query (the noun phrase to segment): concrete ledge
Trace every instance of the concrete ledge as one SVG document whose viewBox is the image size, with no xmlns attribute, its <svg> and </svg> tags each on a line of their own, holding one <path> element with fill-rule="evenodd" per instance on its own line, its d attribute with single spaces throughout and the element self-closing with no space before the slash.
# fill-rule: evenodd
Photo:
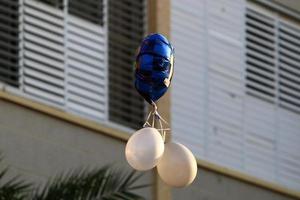
<svg viewBox="0 0 300 200">
<path fill-rule="evenodd" d="M 128 133 L 112 128 L 106 126 L 90 120 L 80 117 L 74 115 L 63 111 L 53 107 L 38 103 L 29 99 L 17 96 L 4 91 L 0 91 L 0 99 L 1 99 L 15 103 L 23 106 L 37 111 L 42 112 L 48 115 L 59 118 L 68 122 L 76 124 L 81 126 L 112 137 L 125 141 L 127 141 L 130 136 Z"/>
<path fill-rule="evenodd" d="M 91 121 L 57 109 L 43 104 L 38 103 L 29 99 L 17 96 L 4 91 L 0 91 L 0 99 L 7 101 L 29 108 L 63 120 L 83 127 L 94 131 L 123 141 L 127 141 L 130 136 L 127 132 L 122 131 Z M 199 159 L 197 159 L 197 163 L 200 168 L 204 168 L 211 171 L 245 182 L 255 185 L 259 187 L 267 189 L 281 194 L 295 198 L 300 199 L 300 192 L 293 190 L 287 188 L 252 176 L 246 174 L 241 172 L 224 167 Z"/>
<path fill-rule="evenodd" d="M 202 168 L 222 174 L 247 183 L 255 185 L 262 188 L 265 188 L 272 191 L 288 196 L 295 198 L 300 199 L 300 192 L 287 188 L 278 184 L 277 184 L 260 179 L 242 172 L 218 165 L 212 163 L 204 160 L 198 159 L 197 158 L 197 163 L 200 168 Z"/>
</svg>

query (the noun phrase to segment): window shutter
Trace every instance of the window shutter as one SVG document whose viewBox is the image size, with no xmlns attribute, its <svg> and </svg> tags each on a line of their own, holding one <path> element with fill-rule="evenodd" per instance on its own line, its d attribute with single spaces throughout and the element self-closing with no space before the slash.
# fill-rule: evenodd
<svg viewBox="0 0 300 200">
<path fill-rule="evenodd" d="M 247 7 L 246 14 L 246 46 L 247 50 L 246 54 L 247 72 L 247 92 L 252 95 L 259 97 L 272 102 L 275 102 L 276 68 L 275 50 L 276 46 L 275 31 L 275 22 L 274 18 L 268 16 Z"/>
<path fill-rule="evenodd" d="M 63 11 L 54 8 L 53 6 L 35 1 L 29 0 L 24 1 L 23 37 L 23 51 L 24 55 L 23 72 L 23 88 L 24 92 L 31 95 L 46 101 L 62 106 L 64 105 L 64 83 L 65 79 L 64 74 L 64 20 Z"/>
<path fill-rule="evenodd" d="M 0 3 L 0 80 L 13 86 L 18 87 L 19 85 L 19 65 L 18 67 L 19 58 L 18 54 L 19 50 L 19 10 L 18 12 L 19 4 L 19 0 L 2 0 Z"/>
<path fill-rule="evenodd" d="M 84 2 L 85 6 L 81 1 L 70 0 L 69 14 L 67 28 L 67 87 L 67 109 L 97 119 L 105 119 L 107 114 L 107 80 L 106 51 L 106 31 L 102 25 L 102 18 L 103 8 L 101 3 L 102 1 L 97 0 Z"/>
<path fill-rule="evenodd" d="M 300 113 L 300 83 L 299 79 L 300 75 L 300 61 L 299 57 L 300 53 L 300 28 L 285 21 L 280 19 L 277 15 L 273 15 L 265 13 L 253 8 L 249 7 L 246 13 L 246 47 L 247 51 L 246 55 L 247 69 L 247 93 L 276 104 L 295 112 Z"/>
<path fill-rule="evenodd" d="M 242 158 L 240 153 L 242 149 L 242 135 L 241 131 L 242 113 L 242 101 L 241 96 L 243 93 L 242 87 L 243 79 L 243 58 L 243 14 L 244 3 L 237 1 L 227 2 L 223 1 L 193 1 L 187 5 L 183 2 L 179 0 L 175 0 L 172 4 L 172 15 L 171 31 L 172 41 L 175 47 L 176 66 L 172 90 L 172 128 L 174 137 L 185 144 L 194 151 L 197 156 L 225 165 L 237 168 L 241 167 Z"/>
<path fill-rule="evenodd" d="M 133 128 L 140 128 L 143 123 L 145 105 L 144 101 L 136 91 L 134 87 L 134 65 L 135 53 L 145 33 L 145 0 L 136 0 L 132 1 L 126 0 L 123 1 L 113 0 L 108 1 L 109 11 L 109 75 L 109 117 L 111 121 Z"/>
<path fill-rule="evenodd" d="M 58 9 L 62 10 L 63 8 L 63 4 L 64 0 L 36 0 L 34 1 L 41 2 L 50 6 L 56 9 Z"/>
<path fill-rule="evenodd" d="M 246 77 L 247 75 L 246 85 L 247 93 L 245 105 L 245 111 L 246 149 L 245 154 L 246 158 L 245 169 L 251 173 L 269 180 L 281 183 L 289 187 L 296 188 L 300 187 L 299 177 L 300 171 L 300 158 L 298 155 L 299 149 L 294 142 L 299 140 L 299 125 L 300 119 L 299 115 L 300 101 L 300 61 L 298 57 L 300 56 L 300 28 L 284 19 L 279 15 L 257 6 L 252 5 L 247 7 L 246 18 L 247 20 L 246 27 Z"/>
<path fill-rule="evenodd" d="M 107 116 L 107 80 L 106 51 L 107 46 L 106 31 L 103 25 L 103 8 L 102 0 L 94 0 L 83 3 L 77 0 L 70 0 L 67 7 L 63 7 L 63 0 L 46 1 L 24 0 L 23 14 L 24 12 L 22 31 L 23 56 L 22 81 L 23 79 L 22 91 L 31 96 L 72 112 L 98 120 L 106 120 Z"/>
<path fill-rule="evenodd" d="M 172 137 L 190 148 L 194 154 L 200 157 L 204 157 L 205 134 L 205 130 L 204 126 L 205 122 L 205 114 L 206 76 L 205 72 L 206 64 L 206 33 L 205 10 L 205 5 L 203 1 L 193 0 L 187 4 L 183 1 L 179 0 L 173 0 L 171 7 L 171 40 L 175 50 L 175 71 L 171 87 L 171 103 Z"/>
<path fill-rule="evenodd" d="M 245 145 L 244 149 L 245 163 L 245 170 L 250 173 L 260 177 L 271 181 L 275 181 L 276 161 L 276 153 L 277 155 L 276 148 L 277 136 L 276 125 L 276 111 L 274 106 L 268 102 L 261 100 L 251 96 L 247 96 L 245 103 Z"/>
<path fill-rule="evenodd" d="M 207 110 L 205 116 L 207 117 L 206 126 L 206 158 L 222 165 L 229 166 L 236 169 L 240 169 L 243 164 L 242 150 L 243 144 L 243 116 L 242 112 L 243 106 L 243 89 L 241 86 L 243 83 L 243 59 L 244 15 L 245 3 L 239 0 L 233 1 L 228 1 L 219 0 L 215 1 L 207 1 L 207 41 L 207 93 Z"/>
<path fill-rule="evenodd" d="M 237 0 L 233 1 L 220 0 L 210 1 L 189 1 L 188 5 L 179 0 L 173 0 L 171 10 L 171 31 L 172 41 L 175 47 L 176 67 L 171 93 L 172 97 L 172 128 L 174 138 L 185 144 L 194 152 L 197 157 L 228 167 L 237 169 L 266 180 L 279 183 L 294 189 L 300 189 L 300 159 L 299 155 L 300 127 L 299 102 L 300 67 L 300 26 L 288 21 L 277 13 L 273 12 L 249 2 Z"/>
<path fill-rule="evenodd" d="M 281 21 L 279 24 L 279 98 L 279 105 L 295 112 L 300 113 L 300 26 L 297 27 L 294 25 L 289 24 L 285 22 Z"/>
<path fill-rule="evenodd" d="M 300 145 L 299 147 L 300 141 L 299 131 L 300 129 L 300 115 L 294 112 L 292 112 L 284 108 L 280 108 L 277 116 L 279 122 L 277 127 L 279 134 L 279 138 L 277 146 L 278 148 L 277 162 L 278 168 L 277 173 L 278 177 L 277 178 L 278 182 L 288 187 L 295 188 L 293 189 L 300 190 Z"/>
<path fill-rule="evenodd" d="M 83 0 L 85 1 L 79 0 L 69 0 L 69 14 L 76 16 L 86 21 L 88 21 L 92 23 L 97 24 L 102 26 L 104 23 L 104 9 L 103 0 Z"/>
<path fill-rule="evenodd" d="M 276 69 L 276 23 L 275 18 L 249 6 L 246 10 L 246 92 L 250 95 L 246 98 L 245 105 L 245 129 L 246 133 L 245 138 L 245 170 L 250 173 L 271 181 L 275 179 L 276 151 L 275 152 L 276 144 L 276 133 L 275 128 L 276 122 L 275 117 L 276 113 L 273 105 L 267 102 L 276 103 L 276 78 L 277 74 Z M 268 101 L 266 102 L 259 99 L 261 99 Z M 253 97 L 258 97 L 258 99 Z"/>
</svg>

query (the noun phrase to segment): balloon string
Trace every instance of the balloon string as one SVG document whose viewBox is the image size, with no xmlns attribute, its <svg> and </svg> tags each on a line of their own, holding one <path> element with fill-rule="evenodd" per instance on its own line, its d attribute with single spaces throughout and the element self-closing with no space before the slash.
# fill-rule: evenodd
<svg viewBox="0 0 300 200">
<path fill-rule="evenodd" d="M 154 129 L 155 121 L 155 117 L 152 117 L 152 126 Z"/>
<path fill-rule="evenodd" d="M 165 130 L 164 132 L 161 120 L 158 120 L 160 125 L 161 133 L 163 140 L 164 142 L 165 140 Z"/>
<path fill-rule="evenodd" d="M 154 127 L 155 123 L 155 117 L 154 113 L 157 111 L 157 107 L 155 103 L 152 101 L 152 107 L 153 105 L 152 113 L 153 117 L 152 118 L 152 127 Z"/>
<path fill-rule="evenodd" d="M 147 117 L 146 121 L 143 125 L 143 127 L 150 126 L 149 122 L 148 122 L 150 118 L 152 113 L 150 111 Z"/>
<path fill-rule="evenodd" d="M 150 104 L 152 105 L 152 109 L 149 113 L 146 119 L 146 121 L 143 125 L 143 127 L 155 127 L 155 123 L 157 120 L 159 124 L 159 128 L 157 128 L 157 129 L 160 133 L 164 141 L 165 141 L 166 135 L 166 131 L 170 131 L 170 128 L 165 128 L 163 127 L 163 123 L 169 126 L 168 122 L 162 118 L 158 112 L 158 110 L 157 105 L 153 102 Z M 150 122 L 151 120 L 151 124 Z"/>
<path fill-rule="evenodd" d="M 162 118 L 157 111 L 154 113 L 157 117 L 159 121 L 160 120 L 162 121 L 167 125 L 169 125 L 167 121 Z"/>
</svg>

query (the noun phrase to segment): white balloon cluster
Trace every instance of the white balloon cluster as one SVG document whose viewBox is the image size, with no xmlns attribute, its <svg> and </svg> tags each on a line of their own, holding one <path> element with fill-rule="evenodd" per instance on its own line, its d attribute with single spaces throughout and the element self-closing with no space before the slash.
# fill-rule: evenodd
<svg viewBox="0 0 300 200">
<path fill-rule="evenodd" d="M 125 152 L 126 158 L 128 162 L 134 169 L 143 171 L 151 169 L 157 166 L 158 173 L 163 181 L 167 184 L 174 187 L 183 187 L 188 185 L 193 182 L 196 176 L 197 172 L 197 164 L 195 158 L 190 150 L 183 145 L 179 143 L 170 142 L 165 144 L 163 139 L 161 135 L 157 129 L 151 127 L 147 127 L 139 130 L 132 135 L 128 141 L 126 147 Z"/>
</svg>

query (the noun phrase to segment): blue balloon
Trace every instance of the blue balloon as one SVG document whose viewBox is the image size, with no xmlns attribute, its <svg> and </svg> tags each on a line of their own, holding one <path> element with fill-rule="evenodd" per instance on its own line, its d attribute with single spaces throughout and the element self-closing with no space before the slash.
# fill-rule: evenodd
<svg viewBox="0 0 300 200">
<path fill-rule="evenodd" d="M 135 87 L 139 93 L 147 102 L 151 104 L 156 101 L 165 94 L 171 82 L 174 70 L 174 49 L 170 43 L 163 35 L 159 34 L 151 34 L 146 37 L 142 42 L 137 53 L 136 61 L 135 66 L 136 67 L 135 74 Z"/>
</svg>

